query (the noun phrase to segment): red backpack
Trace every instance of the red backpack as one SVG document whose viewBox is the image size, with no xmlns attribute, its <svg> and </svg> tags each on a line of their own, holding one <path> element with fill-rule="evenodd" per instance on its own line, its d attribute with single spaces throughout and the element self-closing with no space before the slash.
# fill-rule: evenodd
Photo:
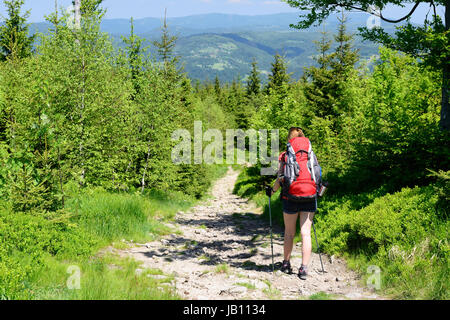
<svg viewBox="0 0 450 320">
<path fill-rule="evenodd" d="M 287 149 L 281 160 L 282 162 L 283 174 L 281 178 L 283 190 L 282 191 L 282 198 L 285 199 L 297 202 L 308 202 L 313 200 L 317 197 L 318 188 L 321 183 L 321 168 L 313 151 L 310 140 L 304 137 L 298 137 L 289 141 L 287 145 Z"/>
</svg>

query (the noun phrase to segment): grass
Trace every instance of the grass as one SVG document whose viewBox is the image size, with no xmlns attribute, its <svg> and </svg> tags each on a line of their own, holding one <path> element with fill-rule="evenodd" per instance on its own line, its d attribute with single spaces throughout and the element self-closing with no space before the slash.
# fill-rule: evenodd
<svg viewBox="0 0 450 320">
<path fill-rule="evenodd" d="M 199 260 L 205 262 L 210 262 L 211 260 L 211 258 L 210 257 L 205 255 L 202 255 L 198 257 Z"/>
<path fill-rule="evenodd" d="M 253 284 L 245 282 L 237 282 L 239 283 L 235 283 L 235 285 L 241 286 L 246 288 L 250 290 L 256 290 L 256 286 Z"/>
<path fill-rule="evenodd" d="M 106 245 L 117 239 L 133 240 L 137 242 L 148 240 L 163 235 L 171 233 L 173 231 L 162 223 L 162 221 L 172 219 L 176 212 L 189 208 L 195 201 L 181 194 L 164 194 L 158 191 L 149 192 L 142 196 L 138 194 L 113 194 L 102 191 L 94 191 L 90 194 L 86 195 L 82 195 L 69 201 L 67 207 L 69 211 L 74 212 L 74 221 L 85 231 L 101 239 Z"/>
<path fill-rule="evenodd" d="M 309 295 L 309 300 L 333 300 L 333 296 L 324 292 L 319 292 L 310 296 Z"/>
<path fill-rule="evenodd" d="M 132 259 L 124 259 L 113 256 L 106 256 L 101 258 L 94 258 L 75 265 L 60 262 L 53 259 L 48 260 L 45 267 L 35 274 L 35 280 L 31 288 L 33 295 L 33 299 L 44 300 L 161 300 L 159 299 L 168 300 L 180 299 L 170 287 L 160 285 L 169 281 L 173 280 L 169 277 L 161 280 L 147 276 L 153 274 L 161 274 L 159 270 L 144 269 L 139 275 L 136 275 L 136 269 L 141 265 Z M 65 285 L 73 275 L 76 280 L 76 273 L 68 273 L 69 267 L 75 268 L 80 270 L 80 278 L 79 289 L 70 289 Z"/>
<path fill-rule="evenodd" d="M 222 274 L 228 274 L 232 271 L 230 271 L 230 267 L 225 263 L 224 263 L 217 265 L 215 268 L 215 273 Z"/>
<path fill-rule="evenodd" d="M 190 240 L 192 241 L 186 241 L 183 246 L 184 249 L 190 249 L 195 248 L 198 244 L 198 242 L 194 240 Z"/>
<path fill-rule="evenodd" d="M 142 195 L 124 194 L 113 194 L 100 190 L 93 190 L 72 198 L 67 202 L 65 220 L 55 219 L 51 216 L 33 216 L 22 214 L 13 214 L 3 211 L 0 215 L 0 225 L 4 225 L 0 247 L 0 253 L 3 258 L 2 249 L 11 252 L 7 263 L 0 261 L 0 293 L 4 298 L 21 299 L 75 299 L 79 300 L 102 299 L 177 299 L 171 290 L 158 288 L 159 282 L 146 276 L 148 269 L 138 276 L 134 273 L 139 265 L 135 262 L 97 253 L 103 248 L 110 245 L 114 248 L 121 250 L 129 248 L 133 243 L 151 240 L 171 232 L 161 221 L 171 219 L 177 211 L 186 209 L 196 201 L 181 194 L 163 194 L 156 192 Z M 80 277 L 80 290 L 68 290 L 67 282 L 71 275 L 68 271 L 78 270 Z M 8 278 L 1 276 L 6 273 L 3 269 L 10 270 Z M 17 279 L 13 284 L 10 279 Z"/>
<path fill-rule="evenodd" d="M 66 207 L 60 212 L 29 214 L 14 212 L 0 199 L 0 299 L 50 299 L 65 300 L 69 299 L 86 300 L 98 299 L 105 300 L 123 300 L 180 299 L 171 288 L 170 282 L 172 278 L 156 279 L 148 276 L 152 274 L 160 274 L 159 270 L 141 270 L 137 275 L 136 270 L 141 268 L 138 262 L 106 254 L 98 254 L 108 250 L 100 250 L 110 246 L 120 250 L 127 249 L 135 243 L 140 243 L 156 239 L 164 235 L 177 232 L 168 227 L 163 222 L 171 221 L 177 212 L 187 210 L 199 200 L 179 192 L 165 192 L 154 190 L 148 190 L 143 193 L 110 193 L 100 188 L 84 189 L 82 194 L 67 191 Z M 212 170 L 215 179 L 225 174 L 228 169 L 224 166 L 218 166 Z M 68 289 L 68 279 L 78 279 L 79 275 L 79 289 Z"/>
<path fill-rule="evenodd" d="M 282 294 L 281 293 L 278 289 L 274 288 L 270 282 L 270 281 L 265 280 L 267 281 L 263 281 L 268 285 L 268 288 L 264 289 L 263 291 L 270 300 L 278 300 L 282 298 Z"/>
<path fill-rule="evenodd" d="M 262 235 L 258 234 L 259 235 L 254 235 L 251 239 L 250 241 L 252 242 L 256 242 L 261 240 L 263 237 Z"/>
</svg>

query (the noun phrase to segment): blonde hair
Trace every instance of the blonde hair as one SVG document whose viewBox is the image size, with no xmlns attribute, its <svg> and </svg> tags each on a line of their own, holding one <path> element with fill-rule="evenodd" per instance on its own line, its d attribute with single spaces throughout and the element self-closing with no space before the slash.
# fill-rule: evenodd
<svg viewBox="0 0 450 320">
<path fill-rule="evenodd" d="M 288 138 L 288 142 L 289 141 L 297 137 L 305 137 L 305 136 L 302 129 L 298 127 L 294 127 L 289 130 Z"/>
</svg>

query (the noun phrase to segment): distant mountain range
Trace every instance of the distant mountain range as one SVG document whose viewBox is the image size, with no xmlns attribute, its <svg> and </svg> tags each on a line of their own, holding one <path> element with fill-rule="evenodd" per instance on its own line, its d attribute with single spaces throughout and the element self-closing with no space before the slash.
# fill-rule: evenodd
<svg viewBox="0 0 450 320">
<path fill-rule="evenodd" d="M 283 54 L 288 62 L 289 70 L 294 78 L 299 78 L 303 72 L 303 68 L 314 64 L 313 56 L 317 54 L 313 40 L 320 40 L 322 30 L 329 32 L 329 38 L 337 31 L 339 22 L 337 16 L 331 16 L 321 27 L 314 27 L 307 30 L 299 30 L 288 27 L 292 24 L 296 24 L 299 20 L 299 13 L 284 13 L 269 15 L 258 15 L 254 16 L 226 14 L 213 14 L 197 15 L 167 19 L 170 31 L 174 35 L 178 36 L 176 54 L 180 56 L 184 69 L 192 79 L 207 80 L 212 81 L 216 75 L 223 81 L 231 81 L 239 77 L 243 81 L 250 70 L 252 60 L 256 59 L 263 75 L 269 74 L 273 57 L 277 53 Z M 134 20 L 136 34 L 147 39 L 148 43 L 159 38 L 161 33 L 162 18 L 145 18 Z M 117 46 L 122 46 L 121 37 L 129 35 L 130 31 L 130 21 L 125 19 L 112 19 L 102 21 L 102 31 L 109 33 Z M 364 13 L 348 13 L 347 18 L 348 32 L 355 33 L 360 26 L 365 26 L 369 15 Z M 360 38 L 355 36 L 355 47 L 360 50 L 361 59 L 366 59 L 378 53 L 378 46 L 368 42 L 362 42 Z M 33 32 L 47 32 L 49 25 L 45 23 L 37 23 L 32 25 Z M 393 31 L 393 26 L 383 25 L 389 31 Z"/>
</svg>

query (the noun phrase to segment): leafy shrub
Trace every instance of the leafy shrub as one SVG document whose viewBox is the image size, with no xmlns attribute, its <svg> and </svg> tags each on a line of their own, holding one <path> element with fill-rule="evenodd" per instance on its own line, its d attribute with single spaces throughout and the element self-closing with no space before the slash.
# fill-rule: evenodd
<svg viewBox="0 0 450 320">
<path fill-rule="evenodd" d="M 31 270 L 29 266 L 27 267 L 22 266 L 16 259 L 12 259 L 8 254 L 8 249 L 4 241 L 0 239 L 0 300 L 9 299 L 24 299 L 29 295 L 24 291 L 25 287 L 24 283 L 27 277 Z M 4 227 L 0 221 L 0 228 Z"/>
<path fill-rule="evenodd" d="M 351 197 L 346 200 L 341 200 L 339 204 L 330 204 L 325 201 L 317 218 L 318 233 L 322 246 L 327 253 L 344 255 L 357 260 L 358 269 L 362 271 L 370 264 L 378 265 L 383 271 L 383 278 L 387 291 L 404 298 L 437 298 L 448 297 L 449 291 L 448 285 L 449 275 L 447 270 L 449 257 L 448 234 L 449 222 L 441 218 L 435 209 L 438 198 L 433 187 L 404 188 L 400 192 L 375 198 L 373 202 L 362 208 L 356 209 Z M 354 196 L 355 203 L 359 202 L 358 196 Z"/>
<path fill-rule="evenodd" d="M 450 171 L 445 171 L 441 170 L 437 172 L 431 170 L 431 176 L 438 178 L 434 186 L 434 189 L 439 198 L 436 209 L 438 210 L 440 216 L 444 219 L 448 219 L 450 211 Z"/>
</svg>

